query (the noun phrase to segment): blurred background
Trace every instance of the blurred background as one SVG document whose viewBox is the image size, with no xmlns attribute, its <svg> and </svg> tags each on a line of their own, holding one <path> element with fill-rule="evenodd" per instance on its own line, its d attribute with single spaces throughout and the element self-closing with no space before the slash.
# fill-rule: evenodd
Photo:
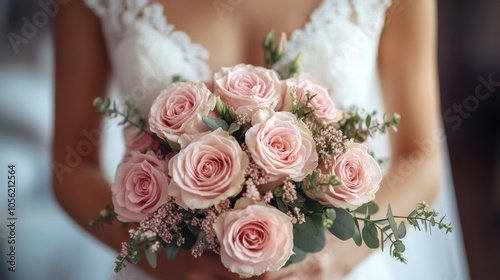
<svg viewBox="0 0 500 280">
<path fill-rule="evenodd" d="M 75 225 L 61 209 L 53 197 L 50 184 L 52 174 L 50 148 L 51 143 L 53 108 L 53 57 L 51 39 L 50 16 L 40 16 L 40 7 L 36 1 L 20 0 L 1 0 L 0 8 L 0 167 L 4 180 L 1 184 L 0 202 L 0 279 L 32 279 L 35 274 L 37 279 L 92 279 L 97 271 L 111 279 L 115 254 L 102 246 Z M 500 14 L 500 0 L 439 0 L 438 4 L 439 10 L 439 56 L 442 111 L 464 239 L 472 279 L 495 279 L 500 265 Z M 16 278 L 6 274 L 8 230 L 5 224 L 7 194 L 5 180 L 7 165 L 14 163 L 17 167 L 16 211 L 17 227 Z M 32 22 L 38 12 L 37 24 L 33 30 L 22 30 L 28 20 Z M 91 267 L 79 265 L 79 262 L 92 264 Z M 69 250 L 75 258 L 67 258 Z M 15 36 L 20 35 L 28 31 L 28 36 Z M 63 238 L 69 236 L 74 239 Z"/>
</svg>

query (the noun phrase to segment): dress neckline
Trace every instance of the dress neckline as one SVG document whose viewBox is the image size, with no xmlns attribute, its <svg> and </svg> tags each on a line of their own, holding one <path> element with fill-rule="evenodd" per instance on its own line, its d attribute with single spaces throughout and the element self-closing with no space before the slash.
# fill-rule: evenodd
<svg viewBox="0 0 500 280">
<path fill-rule="evenodd" d="M 157 26 L 157 28 L 168 31 L 173 37 L 179 37 L 179 42 L 185 53 L 186 59 L 191 60 L 189 57 L 197 53 L 199 57 L 197 64 L 203 68 L 208 76 L 212 76 L 213 72 L 208 62 L 208 60 L 210 53 L 202 44 L 192 42 L 191 37 L 184 31 L 175 27 L 175 25 L 168 22 L 168 18 L 164 12 L 164 6 L 162 3 L 155 1 L 150 1 L 148 6 L 152 7 L 156 6 L 159 11 L 157 16 L 161 16 L 161 21 L 164 26 Z M 302 26 L 295 29 L 291 32 L 289 37 L 287 40 L 287 45 L 295 45 L 297 40 L 301 34 L 309 32 L 312 30 L 311 26 L 315 26 L 320 14 L 324 9 L 328 0 L 322 0 L 314 9 L 310 14 L 308 19 Z"/>
</svg>

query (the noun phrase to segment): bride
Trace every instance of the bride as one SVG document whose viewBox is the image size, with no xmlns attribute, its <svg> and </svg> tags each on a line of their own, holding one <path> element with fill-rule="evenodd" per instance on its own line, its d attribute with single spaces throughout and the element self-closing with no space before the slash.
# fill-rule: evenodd
<svg viewBox="0 0 500 280">
<path fill-rule="evenodd" d="M 392 158 L 376 199 L 382 217 L 389 203 L 395 213 L 406 214 L 413 210 L 417 201 L 435 202 L 439 194 L 438 210 L 451 216 L 455 227 L 459 226 L 449 186 L 440 189 L 441 181 L 449 175 L 442 154 L 444 139 L 439 111 L 436 57 L 436 2 L 429 0 L 416 1 L 366 0 L 324 0 L 304 1 L 298 0 L 250 1 L 236 0 L 192 1 L 168 0 L 86 0 L 87 7 L 80 1 L 72 1 L 64 6 L 56 18 L 55 32 L 56 60 L 56 110 L 53 162 L 63 163 L 68 161 L 67 146 L 76 148 L 90 135 L 95 140 L 102 134 L 106 140 L 112 132 L 100 126 L 101 118 L 90 105 L 95 97 L 105 95 L 110 77 L 122 97 L 132 99 L 145 113 L 159 92 L 178 74 L 188 80 L 209 82 L 212 73 L 222 67 L 243 63 L 262 65 L 261 39 L 271 29 L 286 33 L 289 39 L 283 63 L 288 63 L 302 52 L 300 71 L 309 73 L 316 82 L 327 87 L 337 106 L 347 108 L 354 105 L 364 109 L 399 113 L 403 116 L 399 132 L 371 143 L 377 157 Z M 323 251 L 278 272 L 265 274 L 257 279 L 389 279 L 401 276 L 405 279 L 467 279 L 467 271 L 458 233 L 443 237 L 439 232 L 429 238 L 427 233 L 410 233 L 406 240 L 409 265 L 400 265 L 388 256 L 390 252 L 381 252 L 331 239 Z M 110 148 L 123 145 L 115 142 L 100 150 L 99 140 L 94 142 L 95 146 L 82 152 L 80 162 L 55 171 L 54 190 L 59 203 L 81 226 L 118 251 L 126 236 L 118 224 L 97 230 L 89 230 L 88 223 L 105 205 L 112 204 L 108 178 L 112 177 L 100 161 L 100 152 L 104 151 L 108 164 L 116 166 L 121 155 Z M 138 267 L 131 266 L 140 279 L 152 277 L 160 279 L 239 279 L 237 275 L 228 273 L 217 256 L 208 253 L 194 261 L 188 253 L 181 253 L 175 262 L 163 262 L 154 271 L 144 262 Z"/>
</svg>

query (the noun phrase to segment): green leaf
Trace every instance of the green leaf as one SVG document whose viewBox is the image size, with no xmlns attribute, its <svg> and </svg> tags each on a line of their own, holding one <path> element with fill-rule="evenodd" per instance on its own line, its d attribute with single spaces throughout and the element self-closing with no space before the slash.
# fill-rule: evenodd
<svg viewBox="0 0 500 280">
<path fill-rule="evenodd" d="M 322 222 L 322 215 L 305 215 L 305 222 L 301 224 L 294 224 L 293 228 L 294 246 L 301 250 L 305 252 L 318 252 L 324 247 L 325 243 L 325 235 L 324 228 Z"/>
<path fill-rule="evenodd" d="M 190 250 L 193 247 L 197 240 L 197 235 L 193 234 L 188 227 L 184 227 L 181 231 L 181 233 L 184 238 L 184 243 L 182 244 L 182 248 L 186 250 Z"/>
<path fill-rule="evenodd" d="M 385 244 L 384 235 L 384 231 L 380 231 L 380 237 L 381 243 L 380 241 L 381 249 L 383 252 L 384 250 L 384 242 Z"/>
<path fill-rule="evenodd" d="M 218 128 L 222 128 L 223 130 L 228 131 L 229 129 L 229 125 L 227 122 L 220 118 L 211 118 L 206 116 L 202 116 L 202 119 L 205 124 L 213 131 L 217 130 Z"/>
<path fill-rule="evenodd" d="M 296 246 L 294 246 L 293 250 L 294 254 L 289 258 L 285 265 L 285 267 L 291 264 L 296 263 L 303 261 L 306 258 L 307 254 L 308 253 L 300 249 Z"/>
<path fill-rule="evenodd" d="M 228 133 L 232 135 L 234 132 L 238 131 L 241 127 L 241 126 L 235 123 L 231 123 L 227 131 L 228 131 Z"/>
<path fill-rule="evenodd" d="M 398 240 L 393 243 L 393 244 L 395 248 L 398 252 L 403 253 L 405 250 L 406 249 L 405 246 L 402 242 L 403 241 Z"/>
<path fill-rule="evenodd" d="M 297 207 L 301 208 L 304 203 L 307 200 L 304 197 L 299 194 L 297 194 L 297 198 L 294 202 L 290 204 L 293 207 Z"/>
<path fill-rule="evenodd" d="M 171 261 L 175 260 L 175 259 L 181 250 L 181 247 L 176 244 L 176 240 L 174 240 L 170 243 L 169 243 L 164 246 L 166 253 L 167 260 Z"/>
<path fill-rule="evenodd" d="M 191 225 L 192 224 L 188 224 L 188 226 L 187 226 L 190 231 L 193 235 L 198 235 L 200 231 L 200 227 Z"/>
<path fill-rule="evenodd" d="M 388 207 L 387 218 L 392 231 L 396 240 L 399 240 L 398 231 L 398 230 L 392 211 L 390 204 Z"/>
<path fill-rule="evenodd" d="M 338 238 L 342 240 L 346 240 L 354 236 L 355 231 L 355 227 L 354 218 L 350 213 L 343 209 L 339 208 L 340 209 L 336 209 L 336 215 L 337 213 L 336 219 L 333 224 L 329 229 L 330 232 Z"/>
<path fill-rule="evenodd" d="M 406 227 L 403 221 L 402 220 L 398 228 L 398 236 L 400 239 L 405 237 L 406 235 Z"/>
<path fill-rule="evenodd" d="M 135 251 L 138 253 L 130 259 L 131 262 L 135 264 L 136 264 L 142 259 L 142 255 L 140 251 L 140 250 Z"/>
<path fill-rule="evenodd" d="M 320 203 L 316 200 L 311 199 L 307 199 L 303 206 L 305 210 L 311 211 L 314 212 L 322 212 L 325 207 L 325 206 Z"/>
<path fill-rule="evenodd" d="M 378 212 L 379 208 L 373 201 L 367 203 L 362 205 L 355 210 L 356 213 L 362 214 L 366 214 L 367 209 L 368 210 L 368 214 L 371 215 L 372 215 Z"/>
<path fill-rule="evenodd" d="M 181 148 L 179 144 L 173 141 L 166 139 L 166 140 L 168 144 L 172 150 L 173 152 L 177 152 L 180 151 Z"/>
<path fill-rule="evenodd" d="M 359 227 L 359 224 L 357 219 L 354 219 L 355 227 L 355 233 L 354 231 L 353 239 L 355 243 L 357 246 L 361 246 L 363 241 L 362 238 Z"/>
<path fill-rule="evenodd" d="M 139 247 L 142 243 L 141 240 L 141 236 L 143 232 L 144 231 L 139 231 L 136 235 L 131 241 L 131 245 L 135 247 Z"/>
<path fill-rule="evenodd" d="M 281 198 L 277 198 L 276 200 L 278 209 L 284 213 L 286 214 L 288 211 L 288 209 L 286 205 Z"/>
<path fill-rule="evenodd" d="M 368 129 L 370 127 L 371 123 L 371 115 L 368 115 L 366 119 L 365 123 Z"/>
<path fill-rule="evenodd" d="M 146 258 L 149 264 L 152 268 L 156 268 L 157 266 L 157 252 L 159 251 L 154 252 L 154 253 L 149 250 L 149 246 L 145 246 L 145 252 Z"/>
<path fill-rule="evenodd" d="M 375 249 L 379 247 L 380 245 L 380 241 L 378 237 L 378 233 L 377 229 L 373 223 L 368 223 L 366 221 L 363 229 L 362 232 L 363 239 L 365 244 L 370 248 Z"/>
</svg>

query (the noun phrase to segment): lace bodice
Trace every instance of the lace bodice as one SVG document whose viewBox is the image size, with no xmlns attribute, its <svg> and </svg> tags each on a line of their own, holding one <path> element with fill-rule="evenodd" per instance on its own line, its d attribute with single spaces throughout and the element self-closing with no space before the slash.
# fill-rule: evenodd
<svg viewBox="0 0 500 280">
<path fill-rule="evenodd" d="M 173 76 L 178 75 L 188 80 L 207 81 L 212 76 L 207 61 L 209 53 L 203 46 L 191 42 L 187 34 L 174 28 L 164 16 L 163 5 L 145 0 L 86 0 L 87 4 L 94 10 L 101 20 L 113 71 L 122 95 L 133 100 L 146 112 L 159 91 L 171 81 Z M 288 43 L 286 54 L 280 64 L 290 62 L 300 51 L 302 55 L 300 70 L 308 73 L 319 83 L 327 87 L 337 105 L 341 107 L 358 106 L 372 110 L 375 104 L 379 104 L 377 91 L 372 87 L 377 87 L 377 78 L 376 61 L 380 34 L 384 23 L 385 13 L 391 0 L 324 0 L 318 8 L 311 14 L 309 22 L 302 28 L 293 32 Z"/>
</svg>

